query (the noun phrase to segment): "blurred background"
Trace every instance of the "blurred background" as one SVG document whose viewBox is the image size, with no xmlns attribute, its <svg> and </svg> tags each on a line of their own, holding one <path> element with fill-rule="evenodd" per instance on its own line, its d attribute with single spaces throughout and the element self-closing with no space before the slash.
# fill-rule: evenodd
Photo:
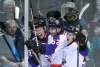
<svg viewBox="0 0 100 67">
<path fill-rule="evenodd" d="M 88 3 L 90 4 L 89 8 L 87 9 L 82 17 L 82 22 L 81 22 L 86 30 L 87 30 L 86 33 L 87 33 L 90 44 L 89 46 L 90 50 L 89 55 L 87 67 L 100 67 L 100 51 L 99 53 L 100 47 L 100 0 L 29 0 L 30 3 L 28 4 L 32 7 L 33 11 L 33 15 L 38 15 L 36 14 L 41 13 L 41 15 L 46 16 L 46 13 L 51 10 L 57 10 L 62 11 L 62 7 L 63 9 L 62 5 L 67 2 L 73 2 L 75 3 L 78 10 L 80 12 L 81 10 L 84 6 L 85 5 Z M 23 27 L 24 17 L 24 0 L 0 0 L 0 28 L 2 27 L 2 23 L 5 23 L 6 20 L 11 19 L 15 19 L 15 6 L 18 6 L 20 10 L 19 19 L 17 19 L 18 23 L 21 26 L 19 27 Z M 31 12 L 29 12 L 29 18 L 31 21 Z M 0 45 L 3 45 L 4 44 L 0 39 Z M 31 10 L 29 7 L 29 11 Z M 6 47 L 4 46 L 3 46 L 4 48 Z M 2 51 L 1 49 L 0 51 Z"/>
</svg>

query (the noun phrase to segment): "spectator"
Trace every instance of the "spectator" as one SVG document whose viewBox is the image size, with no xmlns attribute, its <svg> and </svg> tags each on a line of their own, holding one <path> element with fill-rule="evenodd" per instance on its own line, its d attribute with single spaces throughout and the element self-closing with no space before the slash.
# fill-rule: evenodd
<svg viewBox="0 0 100 67">
<path fill-rule="evenodd" d="M 4 64 L 3 67 L 19 67 L 17 66 L 22 65 L 24 56 L 24 40 L 23 35 L 22 35 L 20 30 L 17 28 L 17 24 L 16 24 L 15 20 L 7 20 L 7 22 L 5 24 L 6 30 L 6 34 L 1 38 L 5 38 L 0 40 L 2 40 L 6 43 L 0 44 L 0 46 L 4 46 L 5 45 L 8 50 L 7 49 L 8 52 L 9 53 L 5 52 L 7 53 L 4 53 L 0 52 L 1 53 L 2 53 L 0 59 L 4 62 L 5 66 Z M 5 48 L 5 46 L 2 50 L 2 51 L 6 51 L 4 50 Z M 3 63 L 1 62 L 0 62 L 1 64 Z M 5 55 L 2 55 L 3 54 Z M 17 64 L 18 63 L 20 64 Z"/>
<path fill-rule="evenodd" d="M 100 27 L 95 27 L 94 31 L 94 35 L 92 41 L 91 40 L 92 48 L 92 57 L 94 61 L 96 66 L 94 67 L 99 67 L 100 66 L 99 62 L 100 64 L 100 56 L 99 58 L 100 52 L 99 53 L 100 49 Z"/>
</svg>

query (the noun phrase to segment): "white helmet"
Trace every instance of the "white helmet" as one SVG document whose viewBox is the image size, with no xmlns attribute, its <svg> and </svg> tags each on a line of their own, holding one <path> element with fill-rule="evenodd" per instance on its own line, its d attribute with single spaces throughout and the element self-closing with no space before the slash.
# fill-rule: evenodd
<svg viewBox="0 0 100 67">
<path fill-rule="evenodd" d="M 63 6 L 64 7 L 72 8 L 76 8 L 76 6 L 74 2 L 66 2 L 68 3 L 64 3 Z"/>
<path fill-rule="evenodd" d="M 76 6 L 74 2 L 69 2 L 62 4 L 61 9 L 61 11 L 62 19 L 65 14 L 67 9 L 70 8 L 76 9 Z"/>
</svg>

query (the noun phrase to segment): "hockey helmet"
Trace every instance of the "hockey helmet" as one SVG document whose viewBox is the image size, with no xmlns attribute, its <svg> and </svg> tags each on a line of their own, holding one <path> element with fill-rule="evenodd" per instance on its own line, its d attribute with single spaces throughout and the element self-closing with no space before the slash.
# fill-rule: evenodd
<svg viewBox="0 0 100 67">
<path fill-rule="evenodd" d="M 76 28 L 73 26 L 64 26 L 64 30 L 72 33 L 77 34 Z"/>
<path fill-rule="evenodd" d="M 38 27 L 46 26 L 46 22 L 45 18 L 41 17 L 36 17 L 35 15 L 34 19 L 35 17 L 33 25 L 35 25 L 36 29 Z"/>
<path fill-rule="evenodd" d="M 51 18 L 50 17 L 58 19 L 61 17 L 61 13 L 57 10 L 51 10 L 53 11 L 49 11 L 47 14 L 47 19 Z"/>
<path fill-rule="evenodd" d="M 52 19 L 48 21 L 48 26 L 51 27 L 60 27 L 58 28 L 63 27 L 63 23 L 61 19 L 57 19 L 53 18 Z"/>
</svg>

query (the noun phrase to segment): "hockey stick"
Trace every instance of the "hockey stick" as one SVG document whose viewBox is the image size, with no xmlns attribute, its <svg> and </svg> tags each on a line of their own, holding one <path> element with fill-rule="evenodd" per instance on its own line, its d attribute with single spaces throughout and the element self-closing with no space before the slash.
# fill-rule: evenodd
<svg viewBox="0 0 100 67">
<path fill-rule="evenodd" d="M 90 5 L 90 3 L 87 3 L 81 10 L 79 14 L 79 19 L 81 19 L 84 13 L 88 8 Z"/>
<path fill-rule="evenodd" d="M 24 22 L 25 23 L 24 26 L 25 27 L 24 30 L 25 30 L 25 41 L 28 40 L 28 25 L 30 25 L 28 23 L 29 20 L 28 20 L 28 17 L 29 15 L 28 14 L 29 13 L 29 9 L 28 9 L 29 7 L 28 6 L 29 6 L 29 1 L 28 0 L 25 0 L 25 13 L 24 14 L 25 16 L 24 17 L 25 17 Z M 27 49 L 27 46 L 25 45 L 25 53 L 24 54 L 25 54 L 25 67 L 28 67 L 28 49 Z M 33 53 L 32 54 L 34 54 L 34 55 L 40 65 L 39 59 L 35 52 L 33 51 Z M 38 47 L 38 40 L 37 40 L 37 37 L 36 37 L 36 42 Z M 37 33 L 35 32 L 35 34 Z M 32 4 L 32 2 L 31 3 Z M 32 6 L 31 6 L 32 7 Z M 31 12 L 32 12 L 32 11 Z M 33 14 L 32 14 L 33 15 Z M 36 36 L 36 35 L 35 35 Z"/>
<path fill-rule="evenodd" d="M 77 67 L 79 67 L 79 45 L 77 48 Z"/>
<path fill-rule="evenodd" d="M 32 52 L 38 62 L 40 66 L 41 67 L 42 67 L 40 59 L 40 54 L 39 52 L 37 57 L 37 55 L 34 51 Z M 35 26 L 33 22 L 33 26 L 35 37 L 36 45 L 39 46 L 39 44 L 36 32 L 35 29 L 36 31 Z M 33 9 L 32 0 L 30 1 L 31 5 L 30 4 L 31 8 L 31 12 L 32 16 L 32 21 L 34 21 L 33 14 Z M 40 11 L 39 12 L 40 14 Z M 39 56 L 39 57 L 38 58 L 38 56 Z"/>
<path fill-rule="evenodd" d="M 79 14 L 79 20 L 81 20 L 83 15 L 84 15 L 84 12 L 89 8 L 90 4 L 91 3 L 87 3 L 81 10 Z M 79 67 L 79 45 L 77 48 L 77 67 Z"/>
</svg>

